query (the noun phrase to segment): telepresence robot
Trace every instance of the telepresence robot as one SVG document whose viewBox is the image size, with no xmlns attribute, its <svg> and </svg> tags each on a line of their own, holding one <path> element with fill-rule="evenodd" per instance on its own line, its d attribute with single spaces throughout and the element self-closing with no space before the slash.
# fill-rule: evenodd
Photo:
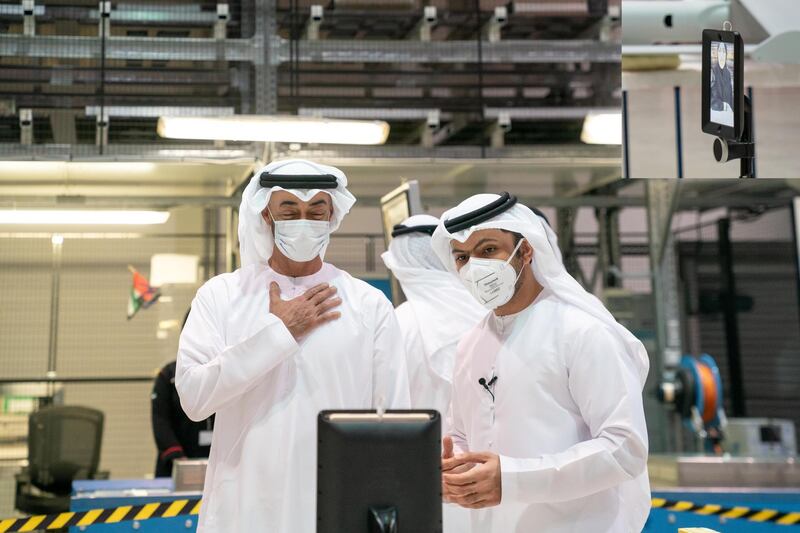
<svg viewBox="0 0 800 533">
<path fill-rule="evenodd" d="M 750 99 L 744 93 L 743 73 L 744 53 L 743 41 L 739 33 L 733 31 L 705 29 L 702 34 L 702 131 L 716 136 L 713 147 L 714 158 L 721 164 L 736 159 L 740 159 L 740 178 L 755 178 L 755 144 L 753 136 L 752 111 Z"/>
</svg>

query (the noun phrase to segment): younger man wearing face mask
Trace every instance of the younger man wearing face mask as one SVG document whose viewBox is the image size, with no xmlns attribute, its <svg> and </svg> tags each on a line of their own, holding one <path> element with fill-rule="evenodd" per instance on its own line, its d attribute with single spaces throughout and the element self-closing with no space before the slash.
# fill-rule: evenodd
<svg viewBox="0 0 800 533">
<path fill-rule="evenodd" d="M 268 531 L 278 533 L 313 533 L 316 528 L 316 426 L 319 410 L 333 409 L 409 408 L 409 388 L 401 334 L 390 302 L 377 290 L 322 260 L 331 234 L 356 200 L 346 189 L 346 177 L 339 169 L 300 160 L 274 162 L 255 174 L 244 191 L 239 215 L 239 233 L 242 269 L 210 279 L 198 292 L 180 340 L 176 382 L 183 409 L 193 421 L 216 414 L 198 533 Z"/>
<path fill-rule="evenodd" d="M 459 278 L 478 301 L 493 312 L 461 340 L 457 351 L 449 436 L 443 438 L 443 498 L 470 509 L 472 533 L 506 533 L 514 531 L 572 532 L 595 531 L 626 533 L 641 531 L 649 511 L 650 499 L 646 465 L 648 443 L 641 395 L 649 364 L 643 345 L 610 315 L 599 300 L 582 288 L 564 269 L 555 234 L 541 217 L 516 202 L 516 198 L 507 193 L 475 195 L 444 214 L 433 236 L 433 247 L 444 264 Z"/>
</svg>

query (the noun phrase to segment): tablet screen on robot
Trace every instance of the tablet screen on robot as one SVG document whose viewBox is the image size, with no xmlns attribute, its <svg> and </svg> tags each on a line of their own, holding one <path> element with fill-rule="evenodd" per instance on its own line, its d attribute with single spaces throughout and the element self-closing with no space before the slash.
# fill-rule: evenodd
<svg viewBox="0 0 800 533">
<path fill-rule="evenodd" d="M 711 45 L 710 100 L 710 120 L 715 123 L 734 128 L 733 96 L 734 92 L 733 75 L 733 50 L 728 51 L 728 43 L 721 41 L 712 41 Z"/>
<path fill-rule="evenodd" d="M 741 37 L 736 32 L 713 30 L 703 30 L 702 101 L 702 131 L 730 140 L 738 140 L 742 134 L 744 105 L 742 66 L 743 48 Z"/>
</svg>

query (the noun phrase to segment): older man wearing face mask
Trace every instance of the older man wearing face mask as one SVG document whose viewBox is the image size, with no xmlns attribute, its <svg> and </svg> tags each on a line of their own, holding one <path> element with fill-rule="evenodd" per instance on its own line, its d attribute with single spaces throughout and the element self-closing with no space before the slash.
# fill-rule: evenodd
<svg viewBox="0 0 800 533">
<path fill-rule="evenodd" d="M 402 338 L 391 304 L 378 290 L 323 261 L 329 238 L 356 200 L 346 189 L 346 176 L 336 168 L 300 160 L 274 162 L 255 174 L 244 191 L 239 215 L 239 233 L 242 269 L 210 279 L 198 292 L 179 343 L 176 383 L 183 409 L 193 421 L 216 415 L 198 532 L 202 533 L 260 531 L 283 533 L 313 533 L 316 525 L 316 418 L 321 409 L 408 408 L 410 399 Z"/>
<path fill-rule="evenodd" d="M 471 509 L 471 532 L 507 533 L 536 531 L 555 533 L 594 531 L 626 533 L 641 531 L 648 514 L 650 500 L 646 464 L 648 443 L 641 395 L 649 365 L 644 346 L 612 317 L 599 300 L 584 290 L 564 269 L 556 237 L 543 219 L 507 193 L 475 195 L 445 213 L 432 238 L 437 255 L 491 313 L 462 339 L 457 350 L 450 430 L 443 443 L 443 492 L 445 499 Z"/>
</svg>

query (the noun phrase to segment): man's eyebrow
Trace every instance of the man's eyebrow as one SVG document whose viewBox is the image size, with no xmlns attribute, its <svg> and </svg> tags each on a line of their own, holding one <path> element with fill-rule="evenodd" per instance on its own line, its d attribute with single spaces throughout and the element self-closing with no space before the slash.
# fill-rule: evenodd
<svg viewBox="0 0 800 533">
<path fill-rule="evenodd" d="M 328 203 L 326 199 L 320 199 L 310 204 L 310 207 L 313 207 L 321 205 L 327 205 Z"/>
<path fill-rule="evenodd" d="M 497 242 L 497 238 L 488 237 L 480 240 L 472 249 L 476 249 L 482 245 L 488 242 Z"/>
<path fill-rule="evenodd" d="M 480 240 L 472 249 L 473 251 L 479 247 L 483 244 L 489 242 L 497 242 L 497 239 L 492 237 L 487 237 Z M 461 253 L 467 253 L 467 250 L 463 250 L 456 248 L 452 248 L 451 251 L 452 254 Z"/>
<path fill-rule="evenodd" d="M 286 205 L 291 206 L 297 206 L 297 202 L 292 200 L 285 200 L 280 203 L 280 207 L 282 207 Z"/>
</svg>

